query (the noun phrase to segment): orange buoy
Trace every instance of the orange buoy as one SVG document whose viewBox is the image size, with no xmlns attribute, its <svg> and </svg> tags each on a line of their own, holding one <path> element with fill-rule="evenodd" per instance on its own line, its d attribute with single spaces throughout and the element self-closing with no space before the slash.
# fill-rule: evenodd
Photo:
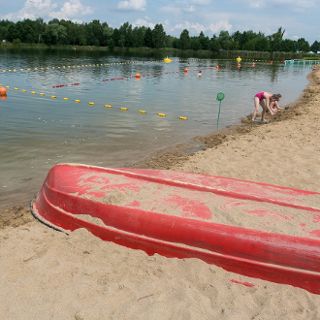
<svg viewBox="0 0 320 320">
<path fill-rule="evenodd" d="M 135 76 L 136 79 L 141 79 L 141 74 L 140 73 L 136 73 Z"/>
<path fill-rule="evenodd" d="M 0 96 L 3 97 L 7 96 L 7 89 L 4 87 L 0 87 Z"/>
</svg>

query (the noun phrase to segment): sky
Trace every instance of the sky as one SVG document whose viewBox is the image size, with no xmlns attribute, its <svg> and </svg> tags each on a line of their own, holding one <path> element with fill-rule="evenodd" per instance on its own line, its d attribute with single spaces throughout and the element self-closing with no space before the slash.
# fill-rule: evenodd
<svg viewBox="0 0 320 320">
<path fill-rule="evenodd" d="M 315 40 L 320 41 L 320 0 L 183 0 L 70 0 L 16 0 L 12 1 L 0 0 L 0 19 L 7 19 L 15 21 L 27 18 L 34 19 L 40 17 L 47 21 L 54 18 L 67 19 L 79 22 L 86 22 L 95 19 L 108 23 L 111 27 L 115 28 L 128 21 L 134 26 L 148 26 L 152 28 L 157 23 L 162 23 L 167 34 L 179 36 L 183 29 L 188 29 L 191 35 L 198 35 L 202 30 L 209 38 L 214 34 L 218 35 L 221 30 L 226 30 L 230 32 L 251 30 L 269 35 L 277 31 L 280 26 L 285 29 L 285 38 L 296 40 L 304 37 L 311 45 Z"/>
</svg>

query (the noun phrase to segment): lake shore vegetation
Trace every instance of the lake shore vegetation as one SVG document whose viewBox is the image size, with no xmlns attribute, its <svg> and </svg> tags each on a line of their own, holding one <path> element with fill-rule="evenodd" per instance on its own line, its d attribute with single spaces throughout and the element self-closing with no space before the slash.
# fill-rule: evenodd
<svg viewBox="0 0 320 320">
<path fill-rule="evenodd" d="M 134 26 L 128 22 L 124 23 L 118 28 L 111 28 L 107 22 L 102 22 L 98 20 L 82 23 L 56 19 L 46 22 L 42 19 L 31 20 L 27 19 L 15 22 L 0 19 L 0 40 L 2 49 L 62 49 L 98 51 L 123 54 L 159 55 L 163 56 L 167 55 L 206 58 L 233 58 L 239 55 L 246 59 L 277 60 L 300 58 L 310 55 L 314 55 L 320 51 L 320 41 L 315 41 L 311 44 L 303 38 L 293 40 L 284 38 L 285 31 L 281 26 L 276 32 L 270 35 L 266 35 L 261 32 L 247 31 L 230 33 L 224 29 L 217 34 L 207 36 L 201 31 L 198 36 L 191 36 L 188 30 L 184 29 L 178 37 L 167 34 L 162 24 L 156 24 L 153 28 L 142 26 Z"/>
</svg>

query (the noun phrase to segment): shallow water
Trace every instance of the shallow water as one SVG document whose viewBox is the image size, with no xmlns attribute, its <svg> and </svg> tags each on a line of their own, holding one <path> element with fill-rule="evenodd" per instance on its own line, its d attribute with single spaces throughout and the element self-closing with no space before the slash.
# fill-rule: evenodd
<svg viewBox="0 0 320 320">
<path fill-rule="evenodd" d="M 168 146 L 189 141 L 194 136 L 207 134 L 216 130 L 239 122 L 240 118 L 252 112 L 253 95 L 257 92 L 263 90 L 283 93 L 282 105 L 292 102 L 299 96 L 306 85 L 310 67 L 288 67 L 258 63 L 255 68 L 245 62 L 239 70 L 234 62 L 209 60 L 183 60 L 176 58 L 171 64 L 165 64 L 159 60 L 84 54 L 56 53 L 2 53 L 0 55 L 0 83 L 10 86 L 7 99 L 0 101 L 0 206 L 16 203 L 30 199 L 39 189 L 49 168 L 57 162 L 76 162 L 104 166 L 129 166 L 155 152 Z M 217 123 L 219 105 L 215 98 L 219 91 L 224 92 L 226 98 L 222 101 L 219 123 Z M 142 76 L 139 81 L 134 78 L 138 71 Z M 223 66 L 218 72 L 214 67 L 218 63 Z M 188 116 L 188 121 L 179 120 L 179 116 Z M 156 113 L 166 113 L 166 118 L 159 117 Z M 189 68 L 188 74 L 183 72 L 185 66 Z M 111 104 L 113 108 L 105 108 L 104 104 Z M 138 109 L 144 109 L 146 114 L 139 113 Z M 95 103 L 94 107 L 87 105 L 90 101 Z M 126 107 L 129 111 L 121 111 L 120 107 Z M 200 69 L 203 76 L 197 76 Z M 76 98 L 82 101 L 75 104 Z M 65 83 L 64 87 L 55 87 Z M 58 98 L 52 99 L 52 94 Z M 83 66 L 88 64 L 97 66 Z M 70 100 L 63 100 L 64 96 Z"/>
</svg>

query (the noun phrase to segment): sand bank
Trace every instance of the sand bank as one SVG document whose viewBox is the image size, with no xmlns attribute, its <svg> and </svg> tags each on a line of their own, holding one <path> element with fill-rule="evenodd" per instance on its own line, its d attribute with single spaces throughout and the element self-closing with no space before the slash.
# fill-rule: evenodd
<svg viewBox="0 0 320 320">
<path fill-rule="evenodd" d="M 157 255 L 150 257 L 144 253 L 100 241 L 82 229 L 68 236 L 54 231 L 32 220 L 25 208 L 16 208 L 16 219 L 10 218 L 10 210 L 2 221 L 3 228 L 0 233 L 0 318 L 7 319 L 193 319 L 318 319 L 320 315 L 320 296 L 313 295 L 301 289 L 236 275 L 194 259 L 183 260 L 167 259 Z M 246 122 L 227 133 L 222 133 L 198 139 L 208 148 L 191 156 L 181 152 L 150 159 L 148 166 L 225 176 L 265 182 L 318 191 L 320 190 L 320 145 L 319 141 L 320 125 L 320 70 L 310 74 L 310 83 L 297 103 L 281 113 L 268 125 L 253 125 Z"/>
</svg>

